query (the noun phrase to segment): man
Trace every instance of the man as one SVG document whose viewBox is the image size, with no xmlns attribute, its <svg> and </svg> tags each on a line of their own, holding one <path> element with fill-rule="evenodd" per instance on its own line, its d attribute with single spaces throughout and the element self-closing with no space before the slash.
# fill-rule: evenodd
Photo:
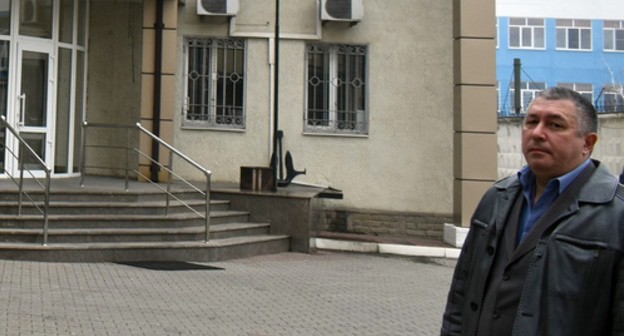
<svg viewBox="0 0 624 336">
<path fill-rule="evenodd" d="M 471 227 L 455 270 L 443 319 L 441 335 L 492 335 L 497 336 L 566 335 L 624 335 L 624 264 L 622 260 L 624 249 L 624 189 L 600 162 L 589 159 L 597 140 L 597 115 L 591 103 L 574 91 L 557 87 L 543 91 L 532 103 L 523 122 L 522 135 L 522 151 L 528 165 L 517 174 L 498 181 L 483 197 L 471 220 Z"/>
</svg>

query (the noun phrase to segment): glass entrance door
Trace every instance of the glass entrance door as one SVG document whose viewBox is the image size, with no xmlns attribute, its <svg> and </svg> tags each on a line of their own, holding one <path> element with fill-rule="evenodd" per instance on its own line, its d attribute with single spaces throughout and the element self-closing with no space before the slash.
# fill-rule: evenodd
<svg viewBox="0 0 624 336">
<path fill-rule="evenodd" d="M 51 47 L 39 44 L 17 43 L 17 69 L 16 82 L 17 94 L 14 111 L 14 123 L 19 134 L 45 163 L 50 167 L 53 145 L 50 134 L 53 110 L 52 106 L 54 94 L 53 60 Z M 24 168 L 30 170 L 36 174 L 42 172 L 42 168 L 35 157 L 28 155 L 24 155 Z M 14 162 L 14 173 L 19 172 L 20 167 Z M 19 143 L 15 142 L 15 147 Z"/>
</svg>

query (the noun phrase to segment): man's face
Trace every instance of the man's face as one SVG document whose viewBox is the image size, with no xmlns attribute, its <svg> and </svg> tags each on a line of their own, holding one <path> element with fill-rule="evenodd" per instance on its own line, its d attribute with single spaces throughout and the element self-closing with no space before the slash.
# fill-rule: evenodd
<svg viewBox="0 0 624 336">
<path fill-rule="evenodd" d="M 548 100 L 541 98 L 535 98 L 524 120 L 522 132 L 522 151 L 529 166 L 538 179 L 545 181 L 561 176 L 574 169 L 589 157 L 597 140 L 597 136 L 594 132 L 583 136 L 579 135 L 579 124 L 578 115 L 574 103 L 569 100 Z"/>
</svg>

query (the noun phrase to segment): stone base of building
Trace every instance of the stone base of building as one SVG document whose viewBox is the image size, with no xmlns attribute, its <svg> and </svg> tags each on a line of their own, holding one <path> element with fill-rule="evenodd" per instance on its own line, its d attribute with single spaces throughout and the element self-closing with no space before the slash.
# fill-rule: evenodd
<svg viewBox="0 0 624 336">
<path fill-rule="evenodd" d="M 316 229 L 322 231 L 353 233 L 384 236 L 396 236 L 413 237 L 429 239 L 436 239 L 442 241 L 444 233 L 444 225 L 452 220 L 452 216 L 424 213 L 382 212 L 355 210 L 341 210 L 327 209 L 322 211 L 321 222 Z"/>
</svg>

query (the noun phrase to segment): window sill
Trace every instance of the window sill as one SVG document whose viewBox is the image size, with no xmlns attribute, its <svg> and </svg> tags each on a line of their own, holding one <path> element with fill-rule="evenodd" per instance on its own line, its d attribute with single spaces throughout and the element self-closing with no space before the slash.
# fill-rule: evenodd
<svg viewBox="0 0 624 336">
<path fill-rule="evenodd" d="M 351 138 L 369 138 L 369 134 L 360 134 L 338 133 L 328 133 L 316 132 L 304 131 L 303 134 L 305 136 L 327 137 Z"/>
<path fill-rule="evenodd" d="M 214 127 L 210 127 L 183 125 L 181 127 L 182 130 L 197 131 L 201 131 L 222 132 L 226 132 L 243 133 L 247 131 L 243 128 L 236 128 Z"/>
</svg>

